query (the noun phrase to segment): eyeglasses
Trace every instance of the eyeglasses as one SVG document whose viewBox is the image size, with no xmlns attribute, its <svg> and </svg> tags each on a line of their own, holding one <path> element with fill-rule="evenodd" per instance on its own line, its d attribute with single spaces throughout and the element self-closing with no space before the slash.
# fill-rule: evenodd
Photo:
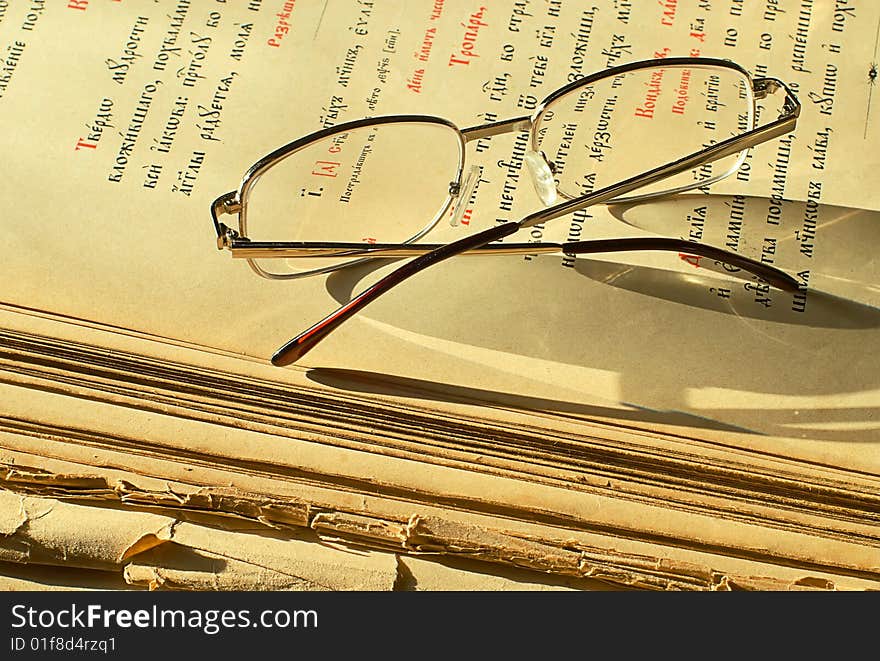
<svg viewBox="0 0 880 661">
<path fill-rule="evenodd" d="M 459 254 L 496 255 L 562 253 L 568 255 L 646 251 L 674 251 L 738 277 L 760 280 L 785 291 L 798 291 L 798 281 L 774 267 L 722 249 L 686 240 L 660 237 L 626 238 L 579 241 L 506 243 L 500 241 L 516 232 L 598 204 L 641 202 L 707 186 L 738 171 L 751 147 L 793 131 L 800 111 L 798 99 L 784 83 L 770 77 L 753 78 L 736 63 L 712 58 L 668 58 L 627 64 L 584 77 L 551 93 L 532 114 L 463 129 L 442 118 L 419 115 L 396 115 L 357 120 L 320 130 L 283 146 L 256 162 L 246 173 L 238 190 L 220 196 L 210 206 L 219 248 L 245 260 L 258 275 L 272 279 L 292 279 L 326 273 L 371 259 L 414 257 L 280 348 L 271 359 L 276 366 L 294 363 L 343 322 L 395 285 L 437 262 Z M 480 167 L 465 168 L 465 146 L 480 139 L 519 131 L 510 160 L 497 162 L 504 177 L 499 207 L 509 210 L 520 178 L 527 172 L 544 207 L 516 222 L 498 222 L 491 228 L 468 235 L 470 204 L 482 180 Z M 757 126 L 757 101 L 782 91 L 781 109 L 774 120 Z M 218 220 L 225 214 L 238 215 L 238 230 Z M 430 232 L 443 239 L 442 243 L 417 243 Z"/>
</svg>

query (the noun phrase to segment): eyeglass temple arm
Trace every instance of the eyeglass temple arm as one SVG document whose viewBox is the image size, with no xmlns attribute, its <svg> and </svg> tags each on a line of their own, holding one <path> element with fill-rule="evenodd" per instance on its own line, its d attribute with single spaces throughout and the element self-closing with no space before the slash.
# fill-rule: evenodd
<svg viewBox="0 0 880 661">
<path fill-rule="evenodd" d="M 568 254 L 589 254 L 644 251 L 669 251 L 713 260 L 729 267 L 723 268 L 724 272 L 732 276 L 747 279 L 746 273 L 755 276 L 766 283 L 783 291 L 796 292 L 800 290 L 800 285 L 797 280 L 788 274 L 772 266 L 717 247 L 679 239 L 660 237 L 637 237 L 616 239 L 594 240 L 562 244 L 562 251 Z M 746 272 L 742 274 L 737 271 Z"/>
<path fill-rule="evenodd" d="M 663 251 L 678 252 L 688 256 L 705 257 L 724 265 L 723 272 L 733 276 L 750 274 L 784 291 L 795 291 L 798 287 L 797 281 L 786 273 L 770 265 L 747 258 L 727 250 L 685 240 L 661 237 L 636 237 L 564 243 L 535 242 L 529 243 L 489 243 L 464 251 L 461 255 L 535 255 L 559 253 L 570 254 L 586 254 L 641 251 Z M 356 257 L 363 259 L 418 257 L 440 248 L 445 244 L 373 244 L 324 242 L 320 243 L 298 242 L 289 243 L 253 242 L 235 238 L 230 247 L 233 257 L 248 259 L 264 259 L 278 257 L 287 257 L 319 260 L 325 258 Z"/>
<path fill-rule="evenodd" d="M 277 366 L 287 366 L 297 361 L 346 320 L 357 313 L 378 297 L 403 281 L 436 263 L 458 254 L 475 249 L 514 233 L 521 227 L 514 222 L 497 226 L 433 250 L 405 264 L 386 276 L 325 318 L 289 341 L 274 354 L 270 362 Z M 734 277 L 743 277 L 736 271 L 740 270 L 751 274 L 771 285 L 785 291 L 794 292 L 799 291 L 799 283 L 791 276 L 771 266 L 725 250 L 684 240 L 658 237 L 648 237 L 584 241 L 561 244 L 557 246 L 562 252 L 569 254 L 586 254 L 643 251 L 669 251 L 704 257 L 729 265 L 733 270 L 723 269 Z"/>
</svg>

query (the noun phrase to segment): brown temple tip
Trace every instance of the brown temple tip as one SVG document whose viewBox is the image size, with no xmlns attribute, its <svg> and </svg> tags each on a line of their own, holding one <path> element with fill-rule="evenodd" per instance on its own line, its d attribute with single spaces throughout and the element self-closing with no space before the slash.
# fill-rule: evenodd
<svg viewBox="0 0 880 661">
<path fill-rule="evenodd" d="M 298 350 L 298 346 L 293 339 L 275 352 L 271 358 L 271 364 L 278 367 L 282 367 L 290 365 L 296 362 L 302 355 Z"/>
<path fill-rule="evenodd" d="M 780 271 L 780 273 L 774 277 L 772 282 L 768 278 L 768 283 L 784 291 L 792 293 L 796 293 L 802 290 L 800 283 L 793 277 L 786 273 Z"/>
<path fill-rule="evenodd" d="M 567 243 L 562 245 L 562 252 L 572 254 L 586 254 L 622 252 L 645 250 L 672 251 L 702 257 L 726 264 L 735 270 L 723 270 L 729 276 L 749 280 L 747 274 L 783 291 L 794 293 L 802 290 L 800 283 L 794 277 L 775 267 L 714 246 L 696 243 L 686 240 L 663 237 L 640 237 L 638 238 L 603 239 Z M 719 270 L 707 266 L 711 270 Z"/>
<path fill-rule="evenodd" d="M 368 303 L 377 294 L 368 290 L 348 304 L 337 310 L 326 318 L 301 333 L 287 342 L 275 352 L 271 358 L 271 363 L 275 366 L 283 367 L 293 364 L 305 355 L 335 328 L 348 318 L 354 312 Z"/>
</svg>

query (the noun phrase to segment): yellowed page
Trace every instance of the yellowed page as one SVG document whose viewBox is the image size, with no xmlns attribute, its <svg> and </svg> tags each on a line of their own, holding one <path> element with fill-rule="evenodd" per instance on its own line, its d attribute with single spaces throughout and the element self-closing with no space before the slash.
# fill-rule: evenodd
<svg viewBox="0 0 880 661">
<path fill-rule="evenodd" d="M 766 245 L 779 245 L 774 263 L 800 277 L 813 289 L 805 296 L 762 291 L 688 266 L 679 259 L 585 259 L 566 269 L 558 258 L 467 258 L 443 264 L 407 283 L 342 328 L 302 363 L 333 387 L 423 388 L 426 397 L 448 397 L 450 392 L 486 400 L 530 397 L 537 408 L 601 407 L 605 411 L 706 419 L 708 426 L 840 442 L 839 455 L 858 455 L 877 436 L 876 257 L 864 248 L 876 240 L 877 189 L 867 183 L 877 166 L 874 76 L 880 7 L 823 2 L 727 3 L 498 2 L 486 7 L 451 1 L 431 3 L 271 2 L 201 4 L 169 1 L 148 5 L 57 2 L 34 13 L 23 4 L 7 7 L 0 21 L 0 38 L 9 48 L 0 101 L 8 166 L 4 175 L 10 198 L 2 275 L 6 309 L 43 311 L 180 342 L 265 359 L 283 341 L 330 311 L 371 277 L 355 272 L 292 282 L 267 282 L 216 250 L 207 207 L 216 196 L 233 189 L 248 166 L 270 151 L 310 131 L 368 114 L 432 113 L 465 125 L 522 114 L 559 85 L 606 66 L 667 53 L 733 58 L 753 71 L 794 85 L 804 106 L 795 140 L 765 144 L 752 152 L 746 173 L 712 188 L 719 195 L 749 196 L 747 212 L 736 197 L 711 198 L 717 243 L 727 245 L 730 222 L 746 219 L 734 247 L 760 258 Z M 518 151 L 514 136 L 500 136 L 471 149 L 469 157 L 484 167 L 470 225 L 441 230 L 442 239 L 539 208 L 525 175 L 512 166 Z M 582 226 L 583 237 L 655 234 L 690 237 L 699 200 L 688 208 L 660 202 L 633 210 L 591 210 L 588 218 L 558 220 L 555 231 L 564 238 Z"/>
<path fill-rule="evenodd" d="M 74 567 L 107 570 L 121 565 L 126 557 L 146 550 L 160 541 L 152 541 L 162 528 L 174 524 L 173 518 L 145 512 L 125 512 L 108 509 L 95 510 L 50 499 L 27 496 L 4 490 L 0 494 L 0 510 L 3 516 L 0 543 L 0 556 L 3 560 L 28 564 L 66 565 Z"/>
<path fill-rule="evenodd" d="M 826 580 L 835 585 L 877 581 L 876 524 L 877 478 L 862 468 L 833 468 L 833 448 L 806 447 L 810 461 L 788 459 L 786 439 L 762 438 L 764 448 L 746 449 L 750 438 L 708 442 L 623 429 L 603 429 L 552 418 L 496 423 L 387 409 L 356 427 L 361 404 L 350 400 L 349 410 L 320 411 L 321 401 L 309 408 L 275 409 L 256 418 L 245 401 L 230 403 L 227 410 L 200 409 L 194 401 L 155 407 L 137 400 L 126 406 L 36 389 L 28 400 L 16 397 L 15 386 L 2 387 L 3 398 L 13 403 L 0 432 L 4 478 L 15 489 L 167 509 L 176 516 L 228 514 L 281 530 L 306 525 L 324 540 L 419 554 L 444 554 L 565 575 L 598 578 L 645 586 L 717 586 L 732 577 L 773 576 L 787 580 Z M 41 420 L 57 420 L 64 409 L 66 428 L 48 428 Z M 422 426 L 432 429 L 428 437 L 416 431 Z"/>
</svg>

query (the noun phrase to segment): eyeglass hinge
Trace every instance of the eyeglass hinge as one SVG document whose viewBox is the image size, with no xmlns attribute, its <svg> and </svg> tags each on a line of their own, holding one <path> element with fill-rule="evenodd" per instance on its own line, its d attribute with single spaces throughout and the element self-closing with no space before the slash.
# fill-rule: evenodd
<svg viewBox="0 0 880 661">
<path fill-rule="evenodd" d="M 219 231 L 217 239 L 217 245 L 218 249 L 231 248 L 234 241 L 247 241 L 247 239 L 242 239 L 237 231 L 229 227 L 223 223 L 219 223 Z"/>
<path fill-rule="evenodd" d="M 225 214 L 235 214 L 240 212 L 242 207 L 241 203 L 237 199 L 233 198 L 223 199 L 223 210 Z"/>
<path fill-rule="evenodd" d="M 238 233 L 223 223 L 219 221 L 218 217 L 222 215 L 239 213 L 242 207 L 234 191 L 217 198 L 213 203 L 211 207 L 212 217 L 217 235 L 217 245 L 218 249 L 231 248 L 233 240 L 238 239 Z"/>
<path fill-rule="evenodd" d="M 772 78 L 760 78 L 754 80 L 753 87 L 755 94 L 756 99 L 763 99 L 775 92 L 781 87 L 780 82 Z"/>
</svg>

